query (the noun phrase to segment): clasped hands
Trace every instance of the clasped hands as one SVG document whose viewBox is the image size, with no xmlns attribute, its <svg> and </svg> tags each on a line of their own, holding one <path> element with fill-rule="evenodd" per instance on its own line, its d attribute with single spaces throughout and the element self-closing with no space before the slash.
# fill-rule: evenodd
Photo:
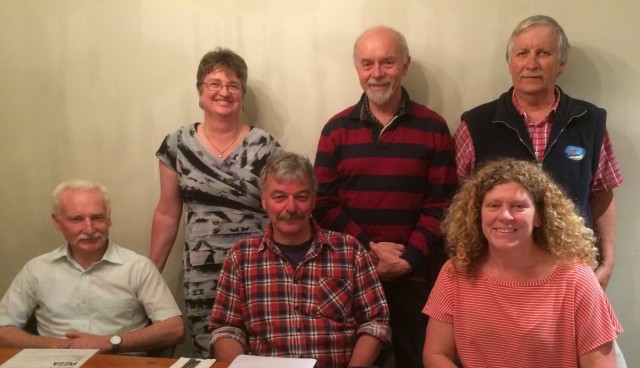
<svg viewBox="0 0 640 368">
<path fill-rule="evenodd" d="M 405 246 L 399 243 L 387 242 L 370 242 L 369 246 L 371 250 L 369 254 L 375 265 L 379 278 L 386 281 L 392 281 L 412 271 L 408 262 L 400 257 L 401 257 L 405 250 Z"/>
</svg>

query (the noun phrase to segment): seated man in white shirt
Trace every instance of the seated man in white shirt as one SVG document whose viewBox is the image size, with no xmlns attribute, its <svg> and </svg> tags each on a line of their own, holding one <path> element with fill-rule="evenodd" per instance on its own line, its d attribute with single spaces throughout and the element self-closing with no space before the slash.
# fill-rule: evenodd
<svg viewBox="0 0 640 368">
<path fill-rule="evenodd" d="M 0 302 L 0 346 L 27 348 L 74 348 L 97 349 L 102 353 L 143 352 L 181 343 L 184 339 L 184 328 L 181 313 L 164 279 L 150 260 L 110 241 L 108 236 L 111 223 L 108 191 L 102 184 L 79 180 L 61 183 L 53 192 L 53 223 L 66 240 L 65 244 L 52 251 L 30 260 L 17 275 Z M 30 334 L 22 329 L 33 314 L 36 318 L 38 334 Z"/>
</svg>

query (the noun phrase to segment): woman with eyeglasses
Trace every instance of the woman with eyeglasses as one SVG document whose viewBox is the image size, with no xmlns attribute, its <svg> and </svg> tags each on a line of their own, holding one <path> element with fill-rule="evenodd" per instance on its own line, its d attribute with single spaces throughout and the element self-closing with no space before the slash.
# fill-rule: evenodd
<svg viewBox="0 0 640 368">
<path fill-rule="evenodd" d="M 259 186 L 260 171 L 270 156 L 283 150 L 268 132 L 241 122 L 240 117 L 247 88 L 248 69 L 244 60 L 231 50 L 219 48 L 202 56 L 197 73 L 197 88 L 200 106 L 204 113 L 203 121 L 184 126 L 166 136 L 156 154 L 159 159 L 160 197 L 153 216 L 151 243 L 149 257 L 162 272 L 176 238 L 184 205 L 186 209 L 185 229 L 185 244 L 183 256 L 185 298 L 187 321 L 191 331 L 195 355 L 201 357 L 209 356 L 209 322 L 219 275 L 227 250 L 235 243 L 262 230 L 268 219 L 261 206 Z"/>
</svg>

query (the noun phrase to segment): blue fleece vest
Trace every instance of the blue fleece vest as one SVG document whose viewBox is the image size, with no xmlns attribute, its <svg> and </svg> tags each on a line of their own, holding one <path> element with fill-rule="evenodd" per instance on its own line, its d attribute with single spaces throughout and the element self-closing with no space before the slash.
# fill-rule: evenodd
<svg viewBox="0 0 640 368">
<path fill-rule="evenodd" d="M 572 98 L 560 90 L 560 98 L 542 162 L 542 166 L 563 189 L 574 202 L 585 218 L 588 225 L 592 226 L 592 214 L 589 201 L 590 187 L 597 171 L 606 125 L 606 111 L 590 103 Z M 479 106 L 462 114 L 462 120 L 466 122 L 472 139 L 475 151 L 475 168 L 480 167 L 484 162 L 501 157 L 509 157 L 533 161 L 537 162 L 531 139 L 524 122 L 524 117 L 520 115 L 512 102 L 513 86 L 509 91 L 501 95 L 499 99 Z"/>
</svg>

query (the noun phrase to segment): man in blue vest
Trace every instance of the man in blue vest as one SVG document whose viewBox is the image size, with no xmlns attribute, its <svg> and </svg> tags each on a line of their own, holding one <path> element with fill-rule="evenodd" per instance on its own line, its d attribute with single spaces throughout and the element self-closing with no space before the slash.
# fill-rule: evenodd
<svg viewBox="0 0 640 368">
<path fill-rule="evenodd" d="M 564 31 L 556 21 L 546 16 L 533 16 L 522 21 L 513 32 L 508 44 L 507 56 L 513 87 L 494 101 L 479 106 L 462 114 L 462 122 L 455 134 L 457 173 L 461 182 L 478 166 L 491 159 L 507 156 L 537 161 L 562 186 L 597 233 L 600 240 L 600 265 L 595 271 L 601 285 L 606 288 L 614 266 L 615 212 L 613 189 L 621 185 L 623 178 L 618 166 L 606 128 L 606 111 L 590 103 L 572 98 L 556 85 L 556 80 L 566 66 L 569 44 Z"/>
<path fill-rule="evenodd" d="M 496 100 L 479 106 L 462 114 L 462 121 L 454 136 L 456 152 L 457 175 L 460 182 L 485 162 L 501 157 L 511 157 L 535 161 L 559 183 L 574 202 L 598 236 L 600 253 L 599 264 L 594 273 L 605 290 L 614 268 L 616 219 L 613 189 L 621 185 L 623 178 L 617 163 L 606 127 L 606 111 L 590 103 L 572 98 L 556 85 L 557 79 L 565 69 L 569 50 L 569 42 L 561 26 L 552 17 L 537 15 L 523 20 L 513 31 L 509 40 L 506 55 L 513 86 Z M 624 360 L 619 354 L 618 358 L 619 368 Z"/>
</svg>

